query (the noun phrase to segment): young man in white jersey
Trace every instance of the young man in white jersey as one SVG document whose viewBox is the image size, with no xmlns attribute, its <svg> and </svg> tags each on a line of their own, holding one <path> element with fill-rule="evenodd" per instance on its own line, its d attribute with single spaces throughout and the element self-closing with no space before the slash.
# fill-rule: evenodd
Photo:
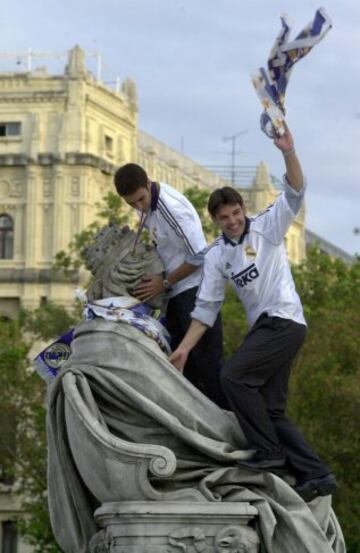
<svg viewBox="0 0 360 553">
<path fill-rule="evenodd" d="M 170 357 L 170 361 L 181 371 L 189 353 L 208 327 L 212 326 L 223 301 L 226 282 L 230 282 L 245 308 L 250 329 L 242 344 L 232 358 L 227 361 L 221 372 L 221 383 L 231 408 L 237 417 L 251 448 L 257 450 L 251 460 L 240 463 L 245 467 L 256 470 L 273 470 L 287 465 L 296 477 L 296 491 L 307 501 L 319 495 L 330 495 L 336 488 L 336 479 L 327 466 L 312 450 L 296 427 L 285 415 L 291 365 L 305 338 L 306 326 L 301 303 L 296 291 L 291 273 L 283 239 L 286 232 L 301 206 L 305 188 L 301 167 L 295 151 L 291 132 L 286 128 L 285 136 L 273 139 L 275 144 L 283 154 L 287 172 L 284 178 L 284 191 L 275 202 L 256 217 L 247 218 L 242 196 L 230 187 L 214 190 L 209 199 L 208 208 L 213 220 L 224 233 L 211 245 L 205 257 L 202 277 L 190 328 L 177 349 Z"/>
<path fill-rule="evenodd" d="M 154 242 L 165 269 L 163 275 L 148 275 L 133 293 L 138 298 L 145 302 L 163 292 L 167 294 L 168 302 L 165 316 L 167 328 L 170 334 L 173 350 L 178 346 L 191 322 L 190 314 L 194 307 L 198 287 L 201 277 L 201 268 L 207 244 L 204 236 L 200 219 L 193 205 L 179 192 L 168 184 L 152 182 L 142 167 L 132 162 L 119 168 L 114 177 L 114 181 L 117 192 L 129 205 L 137 210 L 140 218 L 140 226 L 146 226 Z M 222 330 L 221 319 L 217 316 L 213 327 L 207 331 L 191 353 L 185 367 L 184 375 L 209 398 L 222 408 L 228 405 L 220 384 L 219 375 L 223 361 Z"/>
</svg>

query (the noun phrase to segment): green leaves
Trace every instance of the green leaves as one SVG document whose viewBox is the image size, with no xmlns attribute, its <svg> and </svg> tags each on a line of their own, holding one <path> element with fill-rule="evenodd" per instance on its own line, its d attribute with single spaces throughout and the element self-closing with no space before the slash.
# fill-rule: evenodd
<svg viewBox="0 0 360 553">
<path fill-rule="evenodd" d="M 184 194 L 187 198 L 194 206 L 200 218 L 203 227 L 204 233 L 210 243 L 218 234 L 218 231 L 216 227 L 213 223 L 208 212 L 207 207 L 209 195 L 209 190 L 196 187 L 190 187 L 185 190 Z"/>
<path fill-rule="evenodd" d="M 47 304 L 32 312 L 20 312 L 18 321 L 8 321 L 0 320 L 0 355 L 1 359 L 0 372 L 0 478 L 3 483 L 10 484 L 16 481 L 17 492 L 24 499 L 22 507 L 27 514 L 26 518 L 18 523 L 19 531 L 24 534 L 26 540 L 34 546 L 34 553 L 62 553 L 53 538 L 49 518 L 46 493 L 47 485 L 47 451 L 45 429 L 45 415 L 44 398 L 46 390 L 44 383 L 32 369 L 29 354 L 34 334 L 44 339 L 52 339 L 68 329 L 72 317 L 61 307 L 51 304 Z"/>
<path fill-rule="evenodd" d="M 24 330 L 31 332 L 35 339 L 40 339 L 49 340 L 58 337 L 62 335 L 77 323 L 81 316 L 79 312 L 79 306 L 75 303 L 71 313 L 63 307 L 52 302 L 48 302 L 33 311 L 27 311 L 23 310 L 21 313 L 22 322 Z"/>
</svg>

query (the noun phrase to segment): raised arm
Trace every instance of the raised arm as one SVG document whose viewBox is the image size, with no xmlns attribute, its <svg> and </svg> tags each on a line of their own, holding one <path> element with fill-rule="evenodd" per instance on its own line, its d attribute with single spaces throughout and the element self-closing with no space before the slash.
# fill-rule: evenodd
<svg viewBox="0 0 360 553">
<path fill-rule="evenodd" d="M 274 143 L 283 154 L 286 168 L 286 174 L 289 185 L 296 191 L 298 192 L 303 188 L 304 180 L 301 166 L 295 150 L 293 136 L 285 123 L 285 135 L 276 137 L 275 136 Z"/>
</svg>

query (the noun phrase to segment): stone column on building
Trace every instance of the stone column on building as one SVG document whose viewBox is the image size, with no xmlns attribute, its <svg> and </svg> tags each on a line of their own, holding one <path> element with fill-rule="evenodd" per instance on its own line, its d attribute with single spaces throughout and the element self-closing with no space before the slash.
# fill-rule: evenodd
<svg viewBox="0 0 360 553">
<path fill-rule="evenodd" d="M 26 202 L 24 232 L 24 269 L 26 277 L 23 288 L 22 301 L 23 307 L 31 309 L 39 306 L 40 299 L 37 293 L 37 284 L 35 275 L 41 253 L 42 223 L 42 214 L 40 202 L 41 198 L 41 167 L 34 165 L 27 165 L 26 172 Z"/>
<path fill-rule="evenodd" d="M 270 177 L 269 170 L 266 164 L 262 160 L 256 168 L 256 174 L 253 180 L 251 187 L 251 207 L 253 212 L 256 213 L 260 211 L 273 200 L 274 196 L 274 188 Z"/>
</svg>

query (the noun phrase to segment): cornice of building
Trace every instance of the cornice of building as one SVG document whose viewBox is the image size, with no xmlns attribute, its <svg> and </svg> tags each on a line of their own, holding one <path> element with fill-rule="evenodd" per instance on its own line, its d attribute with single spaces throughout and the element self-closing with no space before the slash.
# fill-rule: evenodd
<svg viewBox="0 0 360 553">
<path fill-rule="evenodd" d="M 74 271 L 66 275 L 61 272 L 51 270 L 51 268 L 47 269 L 26 269 L 4 268 L 0 268 L 0 283 L 6 283 L 10 282 L 15 283 L 36 283 L 41 284 L 54 283 L 67 283 L 78 284 L 80 281 L 79 273 Z"/>
<path fill-rule="evenodd" d="M 60 164 L 67 165 L 81 165 L 94 167 L 107 174 L 114 174 L 116 170 L 117 166 L 108 161 L 103 158 L 88 153 L 70 152 L 67 153 L 62 157 L 57 156 L 52 153 L 46 153 L 46 152 L 38 155 L 36 159 L 30 158 L 24 154 L 4 154 L 0 155 L 0 167 L 19 166 L 51 166 Z"/>
<path fill-rule="evenodd" d="M 67 95 L 65 91 L 28 91 L 21 94 L 9 92 L 0 92 L 0 103 L 18 103 L 23 104 L 44 103 L 65 102 Z"/>
<path fill-rule="evenodd" d="M 87 94 L 86 98 L 86 102 L 88 107 L 93 107 L 115 120 L 119 123 L 123 124 L 127 127 L 132 130 L 136 130 L 136 115 L 138 111 L 136 106 L 131 112 L 131 117 L 129 117 L 124 109 L 124 99 L 120 97 L 115 99 L 120 103 L 121 101 L 121 110 L 115 111 L 113 103 L 109 103 L 101 101 L 101 99 L 91 94 Z"/>
<path fill-rule="evenodd" d="M 143 131 L 139 130 L 138 133 L 138 148 L 146 155 L 155 157 L 159 162 L 167 165 L 173 169 L 179 169 L 182 173 L 191 177 L 192 178 L 196 177 L 210 188 L 220 187 L 229 185 L 229 182 L 214 173 L 202 165 L 194 161 L 190 158 Z"/>
<path fill-rule="evenodd" d="M 315 246 L 325 253 L 333 257 L 342 259 L 345 263 L 349 264 L 353 264 L 356 260 L 356 256 L 350 254 L 339 247 L 330 242 L 308 229 L 305 229 L 305 242 L 307 247 Z"/>
</svg>

